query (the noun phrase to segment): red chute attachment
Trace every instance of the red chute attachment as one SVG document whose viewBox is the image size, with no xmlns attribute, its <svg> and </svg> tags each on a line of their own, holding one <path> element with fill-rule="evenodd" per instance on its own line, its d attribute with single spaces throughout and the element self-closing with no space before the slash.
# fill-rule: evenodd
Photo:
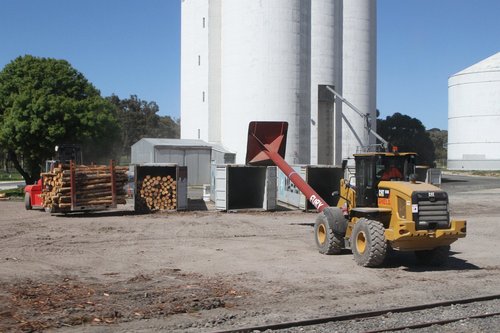
<svg viewBox="0 0 500 333">
<path fill-rule="evenodd" d="M 266 151 L 277 153 L 284 159 L 285 154 L 288 124 L 287 122 L 250 122 L 249 126 L 248 137 L 246 164 L 253 165 L 274 165 L 268 154 Z"/>
</svg>

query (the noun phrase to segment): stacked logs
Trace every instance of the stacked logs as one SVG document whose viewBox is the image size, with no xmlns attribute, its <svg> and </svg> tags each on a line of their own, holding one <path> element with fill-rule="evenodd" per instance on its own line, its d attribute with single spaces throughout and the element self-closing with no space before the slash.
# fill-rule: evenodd
<svg viewBox="0 0 500 333">
<path fill-rule="evenodd" d="M 75 200 L 74 207 L 85 207 L 90 209 L 94 206 L 109 206 L 113 204 L 113 188 L 111 170 L 111 166 L 99 165 L 95 165 L 89 166 L 79 165 L 75 167 L 74 185 Z M 42 173 L 43 181 L 43 187 L 41 196 L 43 200 L 43 206 L 53 211 L 64 211 L 72 208 L 71 184 L 71 171 L 69 165 L 60 165 L 52 170 L 52 172 Z M 114 170 L 115 190 L 116 204 L 125 204 L 126 192 L 124 188 L 128 180 L 127 172 L 129 167 L 123 167 L 115 166 Z"/>
<path fill-rule="evenodd" d="M 142 181 L 138 185 L 140 196 L 144 201 L 149 210 L 175 210 L 177 207 L 177 187 L 176 180 L 169 175 L 167 176 L 156 176 L 146 175 Z"/>
</svg>

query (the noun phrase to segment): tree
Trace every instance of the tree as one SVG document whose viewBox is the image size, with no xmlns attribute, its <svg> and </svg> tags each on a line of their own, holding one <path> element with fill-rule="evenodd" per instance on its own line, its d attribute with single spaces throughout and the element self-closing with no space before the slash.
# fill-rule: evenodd
<svg viewBox="0 0 500 333">
<path fill-rule="evenodd" d="M 117 138 L 119 128 L 113 115 L 111 104 L 101 97 L 100 92 L 79 72 L 66 61 L 49 58 L 41 58 L 28 55 L 14 59 L 0 73 L 0 145 L 6 151 L 9 159 L 29 185 L 39 178 L 42 163 L 53 156 L 54 148 L 57 144 L 68 143 L 82 144 L 85 159 L 94 159 L 109 153 Z"/>
<path fill-rule="evenodd" d="M 160 134 L 162 137 L 171 138 L 180 138 L 180 119 L 175 119 L 169 116 L 160 116 Z"/>
<path fill-rule="evenodd" d="M 447 130 L 441 130 L 437 128 L 433 128 L 427 131 L 429 135 L 434 144 L 435 150 L 436 161 L 438 161 L 442 166 L 446 165 L 447 155 L 447 151 L 446 147 L 448 140 L 448 134 Z"/>
<path fill-rule="evenodd" d="M 155 101 L 150 102 L 139 99 L 136 95 L 132 95 L 127 99 L 120 99 L 117 95 L 113 95 L 107 98 L 115 107 L 115 114 L 121 125 L 121 141 L 122 145 L 121 149 L 121 153 L 125 155 L 130 155 L 130 147 L 136 142 L 142 138 L 146 137 L 161 138 L 178 138 L 180 133 L 180 128 L 179 121 L 174 120 L 169 116 L 158 116 L 159 108 Z"/>
<path fill-rule="evenodd" d="M 410 151 L 418 153 L 418 163 L 433 166 L 435 159 L 435 152 L 433 143 L 420 120 L 396 112 L 394 115 L 386 117 L 386 120 L 380 119 L 377 120 L 377 132 L 392 145 L 398 147 L 400 151 Z"/>
</svg>

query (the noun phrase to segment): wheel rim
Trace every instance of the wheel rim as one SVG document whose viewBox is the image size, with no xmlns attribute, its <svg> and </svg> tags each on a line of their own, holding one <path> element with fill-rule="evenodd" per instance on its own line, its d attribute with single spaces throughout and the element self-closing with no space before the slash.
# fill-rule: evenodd
<svg viewBox="0 0 500 333">
<path fill-rule="evenodd" d="M 326 229 L 324 224 L 320 224 L 318 228 L 317 235 L 318 242 L 321 244 L 324 244 L 326 240 Z"/>
<path fill-rule="evenodd" d="M 360 232 L 357 234 L 356 241 L 356 248 L 358 252 L 358 253 L 362 254 L 365 252 L 366 248 L 366 236 L 364 232 Z"/>
</svg>

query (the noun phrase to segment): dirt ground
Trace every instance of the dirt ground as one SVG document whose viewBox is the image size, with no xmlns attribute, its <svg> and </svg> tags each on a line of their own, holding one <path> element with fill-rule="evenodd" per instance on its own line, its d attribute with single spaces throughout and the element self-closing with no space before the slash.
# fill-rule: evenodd
<svg viewBox="0 0 500 333">
<path fill-rule="evenodd" d="M 500 293 L 500 250 L 498 246 L 498 235 L 500 219 L 500 178 L 460 177 L 451 179 L 442 186 L 449 189 L 453 217 L 468 219 L 468 236 L 452 245 L 452 256 L 447 265 L 439 269 L 417 266 L 411 253 L 394 254 L 384 267 L 372 269 L 357 266 L 349 251 L 337 256 L 321 256 L 315 248 L 312 224 L 317 214 L 294 211 L 225 213 L 212 211 L 177 212 L 135 216 L 130 205 L 116 211 L 70 216 L 55 216 L 39 211 L 26 211 L 21 201 L 0 201 L 0 332 L 20 331 L 93 332 L 147 332 L 155 330 L 186 332 L 213 331 L 274 322 L 313 318 L 322 316 Z"/>
</svg>

